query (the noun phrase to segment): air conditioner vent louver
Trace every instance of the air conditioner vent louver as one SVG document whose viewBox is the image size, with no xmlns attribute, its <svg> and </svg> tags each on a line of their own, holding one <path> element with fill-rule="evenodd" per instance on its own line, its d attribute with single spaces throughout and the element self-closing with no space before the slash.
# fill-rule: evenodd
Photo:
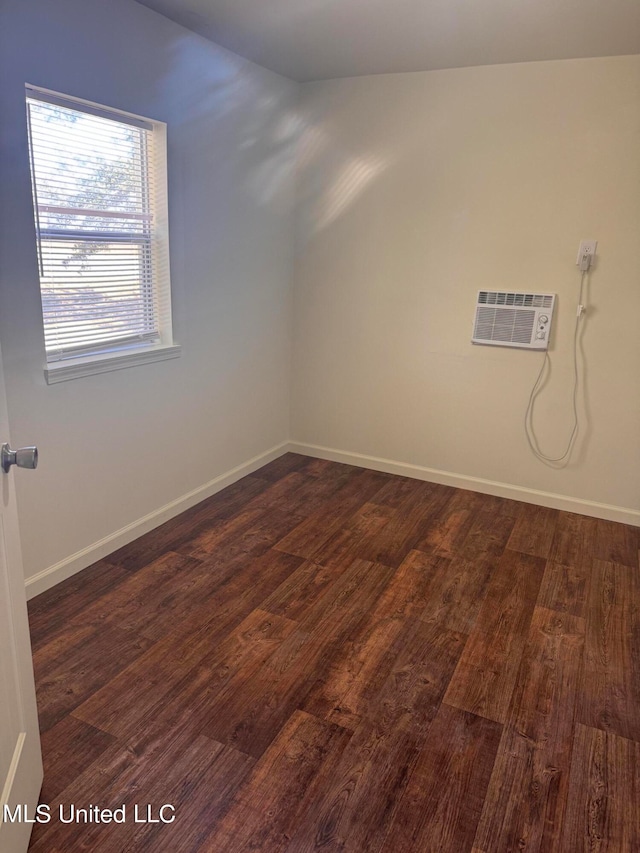
<svg viewBox="0 0 640 853">
<path fill-rule="evenodd" d="M 554 296 L 547 294 L 515 293 L 511 292 L 500 292 L 480 291 L 478 298 L 478 304 L 484 304 L 514 306 L 539 307 L 551 308 L 553 304 Z"/>
<path fill-rule="evenodd" d="M 476 343 L 537 349 L 547 349 L 556 295 L 489 291 L 479 291 L 472 340 Z"/>
</svg>

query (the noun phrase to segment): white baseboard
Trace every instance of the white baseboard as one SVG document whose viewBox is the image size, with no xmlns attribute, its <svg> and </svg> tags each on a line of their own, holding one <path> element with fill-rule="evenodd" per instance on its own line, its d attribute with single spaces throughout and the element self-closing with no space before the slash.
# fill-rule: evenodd
<svg viewBox="0 0 640 853">
<path fill-rule="evenodd" d="M 205 484 L 135 521 L 25 580 L 27 599 L 30 599 L 61 582 L 179 514 L 260 468 L 289 450 L 289 442 L 284 442 L 224 473 Z"/>
<path fill-rule="evenodd" d="M 469 490 L 623 523 L 640 526 L 640 511 L 571 497 L 518 486 L 395 461 L 321 446 L 292 441 L 282 443 L 215 478 L 209 482 L 124 527 L 29 578 L 25 582 L 27 598 L 31 599 L 186 510 L 260 468 L 288 451 L 304 455 Z"/>
<path fill-rule="evenodd" d="M 295 441 L 289 443 L 287 450 L 309 456 L 353 465 L 387 473 L 396 474 L 449 486 L 516 500 L 617 522 L 640 526 L 640 510 L 631 509 L 518 486 L 395 461 Z"/>
</svg>

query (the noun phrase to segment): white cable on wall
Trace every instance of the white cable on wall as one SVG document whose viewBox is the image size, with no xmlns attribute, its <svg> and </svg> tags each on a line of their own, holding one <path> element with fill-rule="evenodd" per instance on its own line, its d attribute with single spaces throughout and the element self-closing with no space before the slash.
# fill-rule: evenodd
<svg viewBox="0 0 640 853">
<path fill-rule="evenodd" d="M 542 452 L 534 429 L 533 418 L 535 401 L 542 388 L 542 382 L 546 367 L 550 369 L 551 364 L 549 354 L 546 350 L 538 376 L 531 391 L 525 415 L 525 432 L 530 449 L 539 460 L 554 467 L 561 468 L 565 467 L 568 463 L 579 432 L 578 399 L 579 377 L 578 361 L 579 339 L 579 331 L 582 317 L 584 312 L 583 297 L 584 284 L 590 264 L 590 260 L 586 268 L 581 267 L 581 274 L 579 296 L 574 330 L 573 351 L 573 364 L 574 380 L 572 396 L 573 424 L 565 450 L 560 456 L 553 457 Z"/>
</svg>

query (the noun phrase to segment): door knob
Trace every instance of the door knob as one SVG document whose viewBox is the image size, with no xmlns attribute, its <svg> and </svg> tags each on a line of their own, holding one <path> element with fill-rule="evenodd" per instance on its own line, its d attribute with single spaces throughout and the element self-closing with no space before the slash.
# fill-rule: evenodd
<svg viewBox="0 0 640 853">
<path fill-rule="evenodd" d="M 33 469 L 37 468 L 38 458 L 38 451 L 36 446 L 20 448 L 16 450 L 12 450 L 8 443 L 3 443 L 0 449 L 0 466 L 5 473 L 8 473 L 11 466 L 15 464 L 19 467 Z"/>
</svg>

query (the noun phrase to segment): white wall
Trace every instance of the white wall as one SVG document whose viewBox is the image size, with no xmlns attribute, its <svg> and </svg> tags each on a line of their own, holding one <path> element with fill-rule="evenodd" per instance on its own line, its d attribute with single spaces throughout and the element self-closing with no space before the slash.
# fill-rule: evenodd
<svg viewBox="0 0 640 853">
<path fill-rule="evenodd" d="M 346 79 L 304 85 L 302 94 L 302 137 L 299 168 L 292 437 L 304 447 L 312 445 L 400 462 L 482 479 L 637 511 L 640 507 L 640 287 L 638 248 L 640 228 L 640 56 L 525 64 Z M 598 262 L 589 286 L 589 311 L 582 341 L 587 363 L 587 387 L 578 448 L 567 470 L 551 470 L 530 455 L 523 431 L 524 411 L 543 356 L 539 353 L 470 345 L 475 294 L 479 288 L 557 292 L 559 298 L 551 351 L 553 376 L 537 408 L 537 427 L 542 446 L 550 455 L 561 452 L 570 432 L 571 343 L 579 281 L 575 260 L 580 238 L 599 239 Z"/>
<path fill-rule="evenodd" d="M 0 212 L 0 330 L 5 366 L 13 443 L 38 443 L 41 461 L 36 473 L 16 472 L 25 568 L 28 579 L 288 438 L 292 247 L 292 160 L 296 85 L 222 50 L 130 0 L 33 0 L 4 4 L 0 17 Z M 167 122 L 174 330 L 182 358 L 47 386 L 43 377 L 44 351 L 27 149 L 24 96 L 26 82 Z"/>
</svg>

